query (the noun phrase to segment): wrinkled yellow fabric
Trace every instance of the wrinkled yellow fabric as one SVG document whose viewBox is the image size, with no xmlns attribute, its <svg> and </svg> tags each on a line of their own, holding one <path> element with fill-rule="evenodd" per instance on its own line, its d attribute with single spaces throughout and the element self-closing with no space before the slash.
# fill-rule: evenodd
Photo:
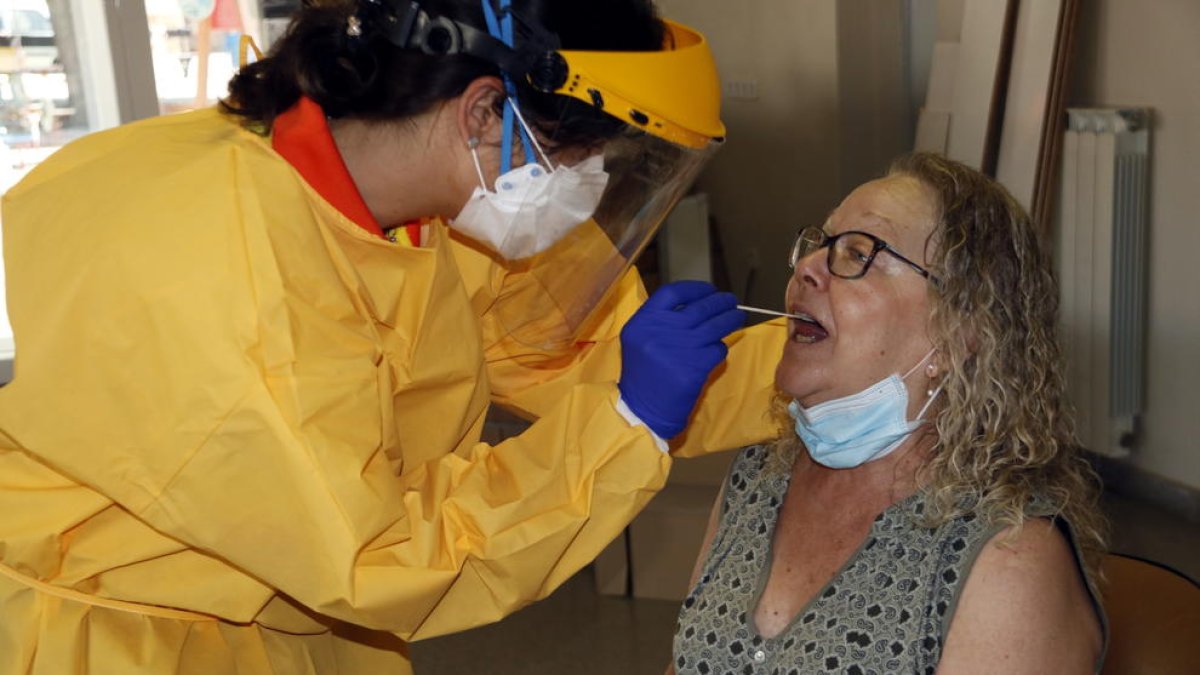
<svg viewBox="0 0 1200 675">
<path fill-rule="evenodd" d="M 607 544 L 663 483 L 670 462 L 643 427 L 631 427 L 616 411 L 617 329 L 641 299 L 636 276 L 627 277 L 603 320 L 578 348 L 562 354 L 529 353 L 496 334 L 485 312 L 496 266 L 435 224 L 424 248 L 399 247 L 365 233 L 322 200 L 263 140 L 210 110 L 147 121 L 83 139 L 63 149 L 5 196 L 3 218 L 10 315 L 17 338 L 16 377 L 0 397 L 0 673 L 408 673 L 405 642 L 490 622 L 552 591 Z M 477 442 L 490 398 L 539 419 L 528 431 L 493 447 Z M 748 363 L 739 388 L 761 383 L 762 369 Z"/>
<path fill-rule="evenodd" d="M 533 347 L 507 335 L 504 324 L 487 311 L 503 281 L 504 270 L 477 245 L 452 235 L 455 251 L 468 288 L 473 289 L 472 300 L 489 340 L 485 352 L 494 401 L 528 419 L 538 418 L 552 408 L 562 387 L 589 381 L 614 381 L 620 376 L 620 349 L 616 339 L 625 321 L 647 297 L 634 270 L 624 276 L 611 294 L 608 306 L 588 325 L 592 334 L 572 350 L 554 351 Z M 783 432 L 781 411 L 773 408 L 775 366 L 780 359 L 787 335 L 787 319 L 776 319 L 743 329 L 726 338 L 730 357 L 713 372 L 684 433 L 671 441 L 671 455 L 690 458 L 771 440 Z M 604 236 L 598 229 L 584 230 L 591 236 Z M 522 280 L 535 285 L 538 280 Z"/>
<path fill-rule="evenodd" d="M 404 668 L 400 640 L 376 633 L 359 640 L 348 623 L 408 638 L 433 635 L 491 621 L 552 590 L 609 541 L 661 483 L 669 463 L 643 429 L 630 427 L 615 411 L 613 383 L 596 380 L 566 388 L 540 422 L 522 436 L 492 448 L 477 443 L 490 392 L 479 327 L 443 227 L 433 227 L 428 248 L 402 248 L 368 236 L 317 197 L 261 140 L 209 111 L 134 125 L 68 146 L 6 196 L 4 218 L 12 317 L 20 348 L 15 383 L 0 391 L 0 535 L 3 565 L 30 580 L 131 606 L 105 606 L 47 592 L 10 575 L 0 576 L 0 672 L 233 672 L 371 672 Z M 207 620 L 156 614 L 140 605 L 168 607 L 213 617 Z"/>
<path fill-rule="evenodd" d="M 635 269 L 620 278 L 606 305 L 572 349 L 551 349 L 529 344 L 510 335 L 508 327 L 495 311 L 497 293 L 512 294 L 515 285 L 525 297 L 539 295 L 532 303 L 542 311 L 531 315 L 525 328 L 527 333 L 537 333 L 530 326 L 544 326 L 548 333 L 561 333 L 562 315 L 553 311 L 554 303 L 546 300 L 539 279 L 526 275 L 515 275 L 483 248 L 450 230 L 452 247 L 485 339 L 485 359 L 494 402 L 521 416 L 531 420 L 542 416 L 556 404 L 562 390 L 580 382 L 617 381 L 620 370 L 619 332 L 626 319 L 634 313 L 647 297 Z M 608 238 L 590 222 L 581 227 L 585 237 Z"/>
</svg>

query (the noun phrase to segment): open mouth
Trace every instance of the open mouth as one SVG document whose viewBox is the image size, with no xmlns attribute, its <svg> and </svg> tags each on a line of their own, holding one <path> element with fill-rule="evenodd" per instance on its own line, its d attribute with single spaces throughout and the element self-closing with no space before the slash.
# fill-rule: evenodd
<svg viewBox="0 0 1200 675">
<path fill-rule="evenodd" d="M 795 317 L 790 321 L 791 335 L 791 341 L 806 344 L 815 343 L 828 337 L 828 333 L 822 325 L 814 318 L 805 312 L 792 312 Z"/>
</svg>

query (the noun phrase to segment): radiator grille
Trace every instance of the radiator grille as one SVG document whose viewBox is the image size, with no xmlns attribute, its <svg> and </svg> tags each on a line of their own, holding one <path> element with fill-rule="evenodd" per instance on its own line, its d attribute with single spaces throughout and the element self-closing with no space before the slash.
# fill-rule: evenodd
<svg viewBox="0 0 1200 675">
<path fill-rule="evenodd" d="M 1077 411 L 1081 439 L 1087 448 L 1112 456 L 1125 455 L 1134 447 L 1144 400 L 1145 363 L 1147 228 L 1149 165 L 1149 111 L 1145 109 L 1070 109 L 1063 147 L 1062 178 L 1056 263 L 1062 288 L 1062 332 L 1068 364 L 1069 390 Z"/>
</svg>

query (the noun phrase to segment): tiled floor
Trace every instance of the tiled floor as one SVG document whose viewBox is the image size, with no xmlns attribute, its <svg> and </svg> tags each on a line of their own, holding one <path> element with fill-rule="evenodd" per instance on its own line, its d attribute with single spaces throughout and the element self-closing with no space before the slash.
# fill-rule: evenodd
<svg viewBox="0 0 1200 675">
<path fill-rule="evenodd" d="M 586 569 L 548 598 L 495 625 L 412 645 L 416 675 L 534 675 L 544 673 L 583 675 L 634 674 L 661 675 L 670 657 L 671 639 L 677 608 L 674 602 L 599 596 L 594 592 L 590 568 Z M 1111 495 L 1105 503 L 1112 522 L 1113 550 L 1163 562 L 1200 580 L 1200 524 L 1190 523 L 1142 502 Z"/>
</svg>

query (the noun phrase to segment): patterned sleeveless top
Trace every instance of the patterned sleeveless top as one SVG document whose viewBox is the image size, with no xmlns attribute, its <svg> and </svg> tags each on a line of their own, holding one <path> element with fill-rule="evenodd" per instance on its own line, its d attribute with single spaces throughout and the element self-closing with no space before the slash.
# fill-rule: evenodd
<svg viewBox="0 0 1200 675">
<path fill-rule="evenodd" d="M 766 675 L 934 673 L 964 581 L 981 549 L 1003 526 L 990 526 L 970 514 L 933 529 L 920 527 L 914 520 L 924 511 L 924 499 L 919 492 L 885 510 L 876 520 L 860 548 L 781 633 L 764 639 L 750 623 L 769 574 L 772 535 L 790 475 L 787 471 L 770 472 L 769 448 L 757 446 L 742 450 L 730 469 L 719 526 L 697 583 L 683 603 L 674 640 L 674 665 L 678 675 Z M 1049 515 L 1044 512 L 1030 512 L 1031 516 Z"/>
</svg>

